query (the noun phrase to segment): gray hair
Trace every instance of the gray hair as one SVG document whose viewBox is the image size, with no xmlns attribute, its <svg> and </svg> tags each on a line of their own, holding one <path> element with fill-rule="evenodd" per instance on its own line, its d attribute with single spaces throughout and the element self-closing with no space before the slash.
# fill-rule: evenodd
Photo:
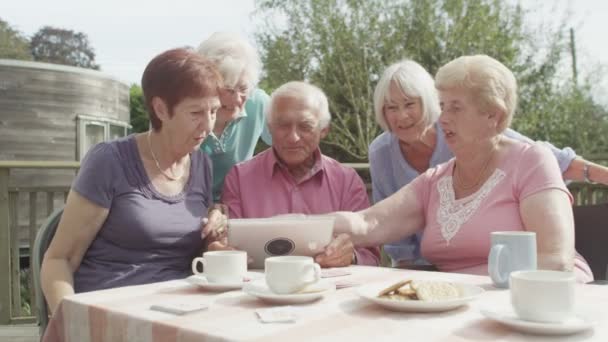
<svg viewBox="0 0 608 342">
<path fill-rule="evenodd" d="M 321 129 L 327 128 L 329 126 L 331 119 L 331 115 L 329 109 L 329 105 L 327 97 L 323 91 L 318 87 L 308 83 L 300 81 L 292 81 L 282 85 L 274 91 L 272 92 L 269 104 L 266 111 L 266 118 L 268 123 L 272 123 L 272 116 L 274 111 L 275 103 L 279 98 L 283 99 L 287 98 L 303 102 L 309 108 L 318 114 L 319 120 L 319 125 Z"/>
<path fill-rule="evenodd" d="M 411 60 L 403 60 L 390 66 L 385 70 L 376 87 L 374 93 L 374 109 L 376 121 L 381 128 L 386 131 L 391 130 L 388 125 L 384 116 L 384 105 L 385 101 L 390 100 L 390 86 L 391 82 L 395 82 L 407 97 L 416 97 L 420 99 L 423 112 L 422 118 L 427 126 L 435 122 L 438 118 L 441 112 L 437 93 L 432 76 L 419 64 Z"/>
<path fill-rule="evenodd" d="M 476 55 L 472 56 L 463 56 L 455 59 L 440 68 L 437 73 L 436 78 L 436 86 L 439 91 L 457 88 L 461 88 L 476 96 L 473 97 L 478 105 L 484 110 L 498 109 L 504 113 L 505 117 L 497 128 L 500 133 L 508 128 L 512 120 L 517 103 L 517 82 L 513 73 L 504 65 L 495 59 L 485 55 Z"/>
<path fill-rule="evenodd" d="M 230 87 L 234 87 L 243 74 L 248 83 L 248 87 L 253 88 L 257 85 L 260 76 L 261 64 L 260 58 L 254 47 L 246 40 L 237 34 L 228 32 L 215 32 L 207 39 L 200 44 L 196 52 L 213 61 L 224 79 L 224 84 Z"/>
</svg>

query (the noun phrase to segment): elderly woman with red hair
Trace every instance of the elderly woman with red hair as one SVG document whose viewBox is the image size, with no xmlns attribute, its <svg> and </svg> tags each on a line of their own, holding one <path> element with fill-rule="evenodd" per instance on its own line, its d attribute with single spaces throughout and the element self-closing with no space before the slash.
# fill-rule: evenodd
<svg viewBox="0 0 608 342">
<path fill-rule="evenodd" d="M 221 77 L 213 63 L 192 51 L 184 49 L 173 49 L 156 56 L 147 66 L 142 77 L 142 86 L 151 124 L 151 130 L 113 141 L 101 143 L 91 148 L 82 162 L 80 170 L 73 184 L 57 231 L 45 255 L 41 271 L 42 287 L 52 312 L 63 298 L 73 293 L 155 282 L 187 277 L 190 273 L 190 261 L 205 248 L 201 235 L 201 223 L 213 201 L 210 159 L 200 149 L 200 145 L 213 128 L 217 111 L 220 106 L 218 91 L 223 85 Z"/>
</svg>

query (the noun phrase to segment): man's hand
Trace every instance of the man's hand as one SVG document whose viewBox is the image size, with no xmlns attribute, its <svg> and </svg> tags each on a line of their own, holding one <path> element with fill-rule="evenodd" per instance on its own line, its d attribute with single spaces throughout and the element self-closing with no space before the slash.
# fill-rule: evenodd
<svg viewBox="0 0 608 342">
<path fill-rule="evenodd" d="M 354 252 L 355 252 L 354 247 L 349 235 L 345 234 L 340 234 L 330 242 L 323 253 L 319 254 L 315 257 L 315 261 L 322 267 L 342 267 L 350 265 L 352 263 Z"/>
</svg>

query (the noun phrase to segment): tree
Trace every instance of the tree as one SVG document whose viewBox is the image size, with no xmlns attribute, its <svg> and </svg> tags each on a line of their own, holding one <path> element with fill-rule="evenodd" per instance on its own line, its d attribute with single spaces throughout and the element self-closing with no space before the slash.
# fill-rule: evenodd
<svg viewBox="0 0 608 342">
<path fill-rule="evenodd" d="M 256 10 L 261 20 L 256 34 L 266 71 L 260 86 L 270 90 L 289 80 L 304 79 L 321 87 L 328 96 L 333 117 L 331 133 L 322 144 L 325 151 L 342 161 L 362 161 L 367 159 L 368 145 L 380 132 L 373 118 L 372 97 L 375 84 L 385 67 L 404 58 L 409 58 L 421 63 L 432 75 L 443 64 L 461 55 L 486 54 L 496 58 L 514 71 L 519 81 L 521 98 L 516 125 L 523 127 L 523 131 L 538 139 L 550 138 L 558 144 L 568 142 L 560 136 L 556 142 L 554 132 L 539 128 L 545 121 L 538 121 L 542 112 L 547 113 L 550 104 L 561 109 L 571 100 L 569 107 L 575 114 L 574 103 L 585 103 L 586 108 L 598 108 L 583 86 L 575 90 L 563 87 L 557 82 L 559 65 L 566 57 L 567 45 L 563 33 L 564 24 L 554 31 L 545 31 L 542 38 L 525 25 L 526 11 L 508 1 L 490 0 L 316 0 L 305 1 L 285 0 L 256 0 Z M 560 112 L 551 112 L 552 127 L 560 127 L 576 117 L 567 117 Z M 285 19 L 278 25 L 273 25 L 277 18 Z M 571 95 L 570 100 L 563 98 L 565 94 Z"/>
<path fill-rule="evenodd" d="M 34 60 L 44 62 L 74 66 L 98 70 L 100 66 L 95 63 L 95 55 L 94 50 L 90 45 L 87 35 L 83 33 L 69 30 L 46 26 L 37 31 L 31 39 L 30 46 Z"/>
<path fill-rule="evenodd" d="M 145 108 L 144 100 L 142 88 L 138 84 L 133 84 L 130 88 L 130 123 L 132 127 L 132 131 L 138 133 L 147 131 L 149 127 L 149 118 L 147 112 Z"/>
<path fill-rule="evenodd" d="M 531 137 L 537 137 L 542 140 L 550 141 L 558 146 L 568 146 L 573 148 L 579 155 L 588 156 L 605 153 L 608 145 L 608 110 L 597 103 L 590 95 L 589 85 L 587 84 L 582 87 L 574 87 L 564 86 L 549 93 L 542 94 L 528 105 L 529 111 L 514 118 L 514 124 L 519 131 Z"/>
<path fill-rule="evenodd" d="M 32 56 L 29 50 L 29 43 L 26 37 L 23 36 L 21 32 L 11 27 L 9 23 L 0 19 L 0 58 L 23 60 L 32 60 Z"/>
</svg>

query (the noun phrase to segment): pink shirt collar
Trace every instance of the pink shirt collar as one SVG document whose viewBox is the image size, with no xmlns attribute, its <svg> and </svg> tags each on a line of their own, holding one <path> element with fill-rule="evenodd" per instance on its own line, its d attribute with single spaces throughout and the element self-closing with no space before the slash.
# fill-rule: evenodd
<svg viewBox="0 0 608 342">
<path fill-rule="evenodd" d="M 278 169 L 283 170 L 283 172 L 288 173 L 289 172 L 285 164 L 277 158 L 276 151 L 272 147 L 272 153 L 267 153 L 266 165 L 265 167 L 267 172 L 265 173 L 271 178 Z M 319 173 L 324 170 L 325 167 L 320 149 L 318 147 L 313 153 L 315 161 L 312 167 L 309 171 L 307 175 L 297 182 L 298 184 L 306 181 L 310 179 Z"/>
</svg>

